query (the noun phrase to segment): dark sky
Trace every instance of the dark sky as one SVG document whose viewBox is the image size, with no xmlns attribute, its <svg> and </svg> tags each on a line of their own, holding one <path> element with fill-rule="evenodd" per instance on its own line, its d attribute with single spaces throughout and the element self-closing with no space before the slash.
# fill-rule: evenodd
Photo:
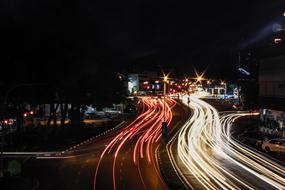
<svg viewBox="0 0 285 190">
<path fill-rule="evenodd" d="M 107 80 L 118 71 L 122 72 L 138 68 L 152 69 L 165 68 L 173 70 L 176 74 L 187 75 L 193 73 L 193 67 L 200 71 L 207 68 L 208 75 L 226 78 L 230 78 L 237 60 L 237 50 L 245 44 L 249 45 L 262 29 L 272 23 L 285 9 L 284 0 L 270 0 L 208 1 L 146 0 L 104 0 L 98 1 L 76 0 L 6 0 L 0 2 L 1 32 L 1 43 L 2 49 L 0 62 L 5 68 L 1 77 L 1 82 L 14 81 L 18 82 L 29 81 L 50 81 L 62 83 L 76 81 L 81 78 L 86 78 L 90 76 L 90 80 L 99 81 Z"/>
</svg>

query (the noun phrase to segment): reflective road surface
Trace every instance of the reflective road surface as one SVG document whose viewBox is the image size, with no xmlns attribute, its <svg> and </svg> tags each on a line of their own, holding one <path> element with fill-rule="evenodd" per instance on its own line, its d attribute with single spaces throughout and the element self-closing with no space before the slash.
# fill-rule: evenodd
<svg viewBox="0 0 285 190">
<path fill-rule="evenodd" d="M 172 162 L 172 166 L 176 168 L 177 173 L 187 188 L 200 189 L 285 189 L 285 168 L 272 160 L 268 158 L 258 151 L 250 149 L 244 145 L 241 144 L 231 137 L 230 129 L 235 119 L 252 114 L 253 113 L 224 113 L 221 117 L 216 109 L 204 101 L 191 94 L 190 104 L 189 105 L 192 111 L 192 115 L 179 132 L 167 145 L 168 154 Z M 182 97 L 184 103 L 187 104 L 188 96 Z"/>
</svg>

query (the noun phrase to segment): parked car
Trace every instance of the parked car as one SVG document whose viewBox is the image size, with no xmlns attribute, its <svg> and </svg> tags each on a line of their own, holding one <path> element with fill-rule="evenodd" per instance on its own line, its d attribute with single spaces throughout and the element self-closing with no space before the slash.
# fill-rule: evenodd
<svg viewBox="0 0 285 190">
<path fill-rule="evenodd" d="M 262 145 L 262 149 L 268 152 L 276 152 L 285 153 L 285 139 L 270 139 L 272 140 L 264 141 Z"/>
</svg>

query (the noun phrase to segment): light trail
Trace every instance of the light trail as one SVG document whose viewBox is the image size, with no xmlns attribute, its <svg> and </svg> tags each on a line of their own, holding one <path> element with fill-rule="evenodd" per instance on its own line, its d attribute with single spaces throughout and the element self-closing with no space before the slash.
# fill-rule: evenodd
<svg viewBox="0 0 285 190">
<path fill-rule="evenodd" d="M 268 187 L 271 189 L 285 189 L 285 171 L 284 167 L 276 163 L 259 153 L 232 139 L 230 130 L 233 122 L 240 117 L 252 115 L 252 113 L 231 113 L 224 115 L 220 118 L 217 110 L 207 103 L 194 96 L 191 96 L 191 102 L 189 106 L 193 110 L 192 116 L 179 131 L 177 140 L 178 158 L 182 162 L 183 170 L 179 164 L 174 158 L 172 150 L 168 150 L 173 146 L 173 138 L 167 146 L 169 156 L 173 165 L 177 172 L 184 182 L 189 188 L 193 188 L 185 173 L 190 172 L 199 183 L 199 188 L 219 190 L 217 189 L 260 189 L 260 185 L 265 185 L 264 188 Z M 185 104 L 188 105 L 187 100 L 188 96 L 183 96 L 182 99 Z"/>
<path fill-rule="evenodd" d="M 95 173 L 94 180 L 94 189 L 96 189 L 96 185 L 100 166 L 103 159 L 106 155 L 114 153 L 112 168 L 113 188 L 114 190 L 117 188 L 116 179 L 116 163 L 118 156 L 122 150 L 123 146 L 134 143 L 132 156 L 133 160 L 133 164 L 138 168 L 138 172 L 140 176 L 143 186 L 146 187 L 146 186 L 140 171 L 139 162 L 140 159 L 146 159 L 147 163 L 153 165 L 155 170 L 161 181 L 164 184 L 163 180 L 160 178 L 160 174 L 156 162 L 153 162 L 153 154 L 155 146 L 158 142 L 161 137 L 161 131 L 163 115 L 165 111 L 166 115 L 166 121 L 169 125 L 172 119 L 172 113 L 171 109 L 176 103 L 173 99 L 167 98 L 166 99 L 165 109 L 164 111 L 163 100 L 149 97 L 142 97 L 141 100 L 144 106 L 146 104 L 146 111 L 139 116 L 135 121 L 130 124 L 119 133 L 106 147 L 102 153 L 98 162 Z"/>
</svg>

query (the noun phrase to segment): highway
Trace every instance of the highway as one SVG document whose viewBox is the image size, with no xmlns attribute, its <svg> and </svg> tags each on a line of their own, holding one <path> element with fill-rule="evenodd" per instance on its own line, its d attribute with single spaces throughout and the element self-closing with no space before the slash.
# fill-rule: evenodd
<svg viewBox="0 0 285 190">
<path fill-rule="evenodd" d="M 232 124 L 237 118 L 256 113 L 224 113 L 221 117 L 216 109 L 204 101 L 191 94 L 191 100 L 189 105 L 192 111 L 192 116 L 181 129 L 170 141 L 167 145 L 167 149 L 169 157 L 172 161 L 172 165 L 176 168 L 177 174 L 183 182 L 187 188 L 196 189 L 280 189 L 285 189 L 285 168 L 264 155 L 241 144 L 231 137 L 231 128 Z M 182 97 L 184 103 L 187 105 L 187 96 Z"/>
<path fill-rule="evenodd" d="M 164 115 L 163 102 L 161 99 L 147 98 L 141 98 L 145 106 L 146 104 L 146 111 L 127 127 L 123 130 L 110 142 L 106 146 L 100 157 L 96 170 L 94 178 L 94 189 L 102 189 L 103 187 L 106 189 L 168 189 L 161 177 L 158 167 L 156 153 L 161 137 L 161 125 Z M 172 113 L 171 108 L 175 105 L 175 101 L 167 98 L 165 114 L 166 120 L 169 126 L 172 119 Z"/>
<path fill-rule="evenodd" d="M 32 179 L 37 179 L 39 182 L 39 189 L 99 189 L 168 189 L 161 176 L 157 161 L 156 152 L 161 141 L 161 125 L 164 115 L 164 108 L 163 99 L 152 97 L 142 97 L 140 100 L 140 113 L 134 121 L 130 122 L 125 122 L 107 133 L 98 137 L 84 142 L 72 147 L 68 150 L 60 152 L 41 152 L 37 153 L 11 154 L 7 153 L 6 157 L 20 157 L 20 159 L 25 159 L 31 157 L 25 163 L 23 170 L 23 176 Z M 165 118 L 169 126 L 172 126 L 171 122 L 176 116 L 173 117 L 173 108 L 175 111 L 176 103 L 172 98 L 166 98 Z"/>
</svg>

